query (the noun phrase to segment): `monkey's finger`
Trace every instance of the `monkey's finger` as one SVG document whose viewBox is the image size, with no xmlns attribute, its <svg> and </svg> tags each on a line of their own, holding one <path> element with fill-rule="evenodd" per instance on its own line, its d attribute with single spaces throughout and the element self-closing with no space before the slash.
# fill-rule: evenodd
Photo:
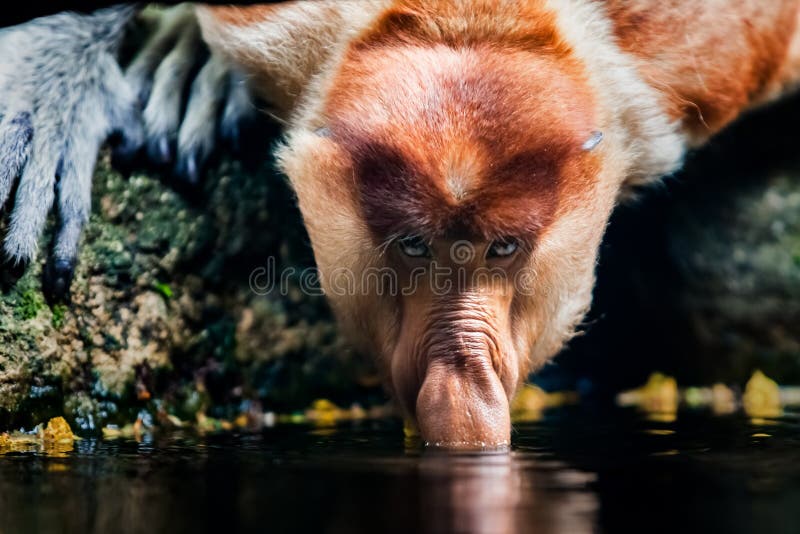
<svg viewBox="0 0 800 534">
<path fill-rule="evenodd" d="M 225 94 L 228 76 L 228 69 L 220 58 L 212 55 L 203 67 L 193 82 L 187 107 L 178 137 L 178 163 L 176 169 L 176 174 L 195 184 L 199 179 L 200 170 L 213 148 L 215 139 L 217 118 Z"/>
<path fill-rule="evenodd" d="M 94 167 L 101 142 L 100 137 L 76 133 L 67 140 L 59 172 L 59 181 L 57 187 L 57 200 L 59 219 L 59 224 L 52 255 L 45 270 L 44 288 L 49 297 L 58 300 L 64 300 L 68 297 L 69 289 L 76 263 L 80 238 L 83 228 L 89 219 L 91 207 L 91 184 Z"/>
<path fill-rule="evenodd" d="M 201 47 L 198 27 L 194 24 L 182 34 L 175 47 L 166 57 L 156 70 L 151 94 L 144 111 L 144 120 L 148 143 L 148 153 L 153 160 L 159 163 L 169 163 L 172 159 L 172 144 L 176 138 L 180 122 L 183 89 L 187 86 L 189 76 L 197 61 L 198 51 Z"/>
<path fill-rule="evenodd" d="M 114 166 L 125 170 L 129 170 L 144 144 L 145 135 L 143 126 L 138 113 L 132 113 L 127 121 L 112 129 L 113 138 L 112 151 L 112 162 Z"/>
<path fill-rule="evenodd" d="M 192 6 L 186 5 L 182 5 L 162 11 L 156 15 L 159 19 L 157 29 L 153 35 L 149 37 L 141 50 L 127 67 L 125 71 L 125 78 L 133 89 L 139 105 L 143 106 L 148 100 L 152 86 L 153 75 L 159 65 L 174 46 L 186 26 L 193 23 L 194 12 Z"/>
<path fill-rule="evenodd" d="M 129 165 L 144 144 L 145 134 L 135 93 L 117 65 L 113 61 L 107 70 L 106 80 L 104 80 L 103 89 L 107 110 L 106 115 L 108 119 L 110 131 L 117 138 L 113 150 L 112 157 L 115 164 Z"/>
<path fill-rule="evenodd" d="M 3 248 L 7 256 L 14 263 L 26 263 L 33 259 L 37 251 L 39 239 L 54 198 L 54 182 L 59 157 L 53 142 L 56 132 L 36 130 L 30 156 L 20 179 Z"/>
<path fill-rule="evenodd" d="M 240 148 L 242 124 L 254 120 L 256 113 L 256 109 L 252 101 L 243 75 L 236 70 L 232 70 L 229 77 L 229 87 L 228 94 L 221 121 L 220 130 L 222 138 L 230 143 L 233 149 L 238 151 Z"/>
<path fill-rule="evenodd" d="M 0 210 L 4 206 L 15 179 L 28 158 L 33 130 L 30 113 L 26 112 L 21 112 L 14 114 L 9 114 L 5 120 L 0 117 Z"/>
</svg>

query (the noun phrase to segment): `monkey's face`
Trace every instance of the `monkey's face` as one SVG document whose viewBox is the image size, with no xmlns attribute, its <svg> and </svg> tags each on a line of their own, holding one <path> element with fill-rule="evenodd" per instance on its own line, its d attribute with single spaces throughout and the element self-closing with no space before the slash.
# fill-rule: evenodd
<svg viewBox="0 0 800 534">
<path fill-rule="evenodd" d="M 388 384 L 406 415 L 416 422 L 424 441 L 444 447 L 479 448 L 505 446 L 510 440 L 509 400 L 526 374 L 554 354 L 571 335 L 589 304 L 597 249 L 618 188 L 607 163 L 607 146 L 596 148 L 599 111 L 578 67 L 565 59 L 519 50 L 473 47 L 455 48 L 435 45 L 367 49 L 351 55 L 330 84 L 324 103 L 324 129 L 292 132 L 280 159 L 296 190 L 312 242 L 323 286 L 343 327 L 362 349 L 380 355 Z"/>
</svg>

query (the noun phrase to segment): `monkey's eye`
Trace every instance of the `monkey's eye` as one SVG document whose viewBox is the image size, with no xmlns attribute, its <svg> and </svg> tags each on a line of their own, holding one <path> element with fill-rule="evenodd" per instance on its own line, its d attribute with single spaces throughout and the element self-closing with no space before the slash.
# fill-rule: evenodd
<svg viewBox="0 0 800 534">
<path fill-rule="evenodd" d="M 504 238 L 495 240 L 491 243 L 487 251 L 487 258 L 504 258 L 512 255 L 519 249 L 519 244 L 517 240 L 513 238 Z"/>
<path fill-rule="evenodd" d="M 406 237 L 398 240 L 398 246 L 403 253 L 407 256 L 417 258 L 430 256 L 430 250 L 428 246 L 421 237 L 412 236 L 414 237 Z"/>
</svg>

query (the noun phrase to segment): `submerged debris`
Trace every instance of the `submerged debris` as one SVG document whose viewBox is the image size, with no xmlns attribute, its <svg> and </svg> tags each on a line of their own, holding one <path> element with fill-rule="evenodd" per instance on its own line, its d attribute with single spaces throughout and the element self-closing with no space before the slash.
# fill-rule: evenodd
<svg viewBox="0 0 800 534">
<path fill-rule="evenodd" d="M 652 373 L 645 384 L 639 388 L 620 393 L 617 397 L 618 404 L 624 406 L 636 406 L 649 413 L 662 414 L 671 414 L 676 412 L 679 404 L 679 395 L 677 383 L 674 378 L 658 373 Z"/>
<path fill-rule="evenodd" d="M 338 406 L 328 399 L 317 399 L 304 411 L 277 414 L 272 411 L 250 411 L 240 413 L 231 419 L 210 417 L 205 411 L 196 412 L 194 421 L 184 420 L 173 414 L 162 412 L 153 417 L 143 410 L 134 422 L 122 426 L 108 425 L 102 428 L 103 439 L 116 439 L 120 438 L 141 440 L 146 435 L 166 429 L 182 429 L 203 434 L 235 431 L 256 431 L 266 428 L 272 427 L 276 424 L 310 424 L 321 427 L 330 427 L 342 422 L 370 419 L 381 419 L 394 416 L 395 412 L 390 404 L 373 406 L 367 409 L 356 403 L 346 409 Z"/>
<path fill-rule="evenodd" d="M 755 420 L 759 419 L 780 417 L 785 407 L 800 406 L 800 387 L 792 386 L 782 387 L 759 370 L 756 370 L 746 384 L 742 395 L 738 395 L 736 390 L 718 382 L 710 387 L 690 387 L 679 389 L 675 379 L 659 373 L 653 373 L 645 384 L 639 388 L 620 393 L 617 397 L 617 404 L 621 406 L 634 406 L 649 414 L 676 414 L 680 404 L 690 408 L 709 408 L 717 415 L 731 414 L 741 409 L 749 416 Z"/>
<path fill-rule="evenodd" d="M 349 409 L 343 409 L 326 399 L 318 399 L 312 403 L 312 406 L 303 413 L 306 420 L 320 426 L 329 426 L 341 421 L 348 421 L 379 418 L 391 415 L 393 411 L 389 406 L 376 406 L 367 411 L 360 404 L 356 403 L 352 404 Z"/>
<path fill-rule="evenodd" d="M 45 427 L 42 423 L 30 431 L 21 430 L 14 432 L 0 434 L 0 454 L 11 452 L 34 452 L 55 455 L 64 454 L 72 450 L 74 441 L 80 438 L 75 436 L 66 420 L 62 417 L 56 417 L 49 420 Z"/>
<path fill-rule="evenodd" d="M 766 418 L 775 417 L 779 417 L 783 412 L 781 400 L 780 389 L 777 383 L 766 376 L 758 369 L 746 384 L 745 391 L 742 398 L 742 402 L 746 413 L 752 417 Z"/>
<path fill-rule="evenodd" d="M 512 421 L 517 422 L 527 422 L 538 421 L 546 409 L 576 403 L 580 400 L 577 392 L 567 391 L 549 393 L 534 385 L 526 384 L 518 392 L 511 404 L 511 413 Z"/>
</svg>

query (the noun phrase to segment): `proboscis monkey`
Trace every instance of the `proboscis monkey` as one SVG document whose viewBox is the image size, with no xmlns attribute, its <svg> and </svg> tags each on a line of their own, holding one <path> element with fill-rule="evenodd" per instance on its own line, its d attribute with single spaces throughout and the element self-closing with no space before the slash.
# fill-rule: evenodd
<svg viewBox="0 0 800 534">
<path fill-rule="evenodd" d="M 84 15 L 61 13 L 0 32 L 0 204 L 6 203 L 14 181 L 20 178 L 3 250 L 14 261 L 31 260 L 49 208 L 56 201 L 61 224 L 49 269 L 57 291 L 68 287 L 82 226 L 88 217 L 92 167 L 99 146 L 114 129 L 124 132 L 123 153 L 144 144 L 152 158 L 174 163 L 179 173 L 194 180 L 218 133 L 233 137 L 253 93 L 268 102 L 287 126 L 278 164 L 294 186 L 329 301 L 353 343 L 378 357 L 396 401 L 430 446 L 473 449 L 506 447 L 510 440 L 509 400 L 525 376 L 550 359 L 574 333 L 590 303 L 598 246 L 614 205 L 634 189 L 678 169 L 687 149 L 704 142 L 746 110 L 793 90 L 800 72 L 799 0 L 518 0 L 307 0 L 255 6 L 183 6 L 167 11 L 156 32 L 124 73 L 115 60 L 116 48 L 134 9 L 123 5 Z M 201 36 L 213 53 L 192 81 L 191 63 Z M 181 87 L 193 85 L 182 116 Z"/>
</svg>

